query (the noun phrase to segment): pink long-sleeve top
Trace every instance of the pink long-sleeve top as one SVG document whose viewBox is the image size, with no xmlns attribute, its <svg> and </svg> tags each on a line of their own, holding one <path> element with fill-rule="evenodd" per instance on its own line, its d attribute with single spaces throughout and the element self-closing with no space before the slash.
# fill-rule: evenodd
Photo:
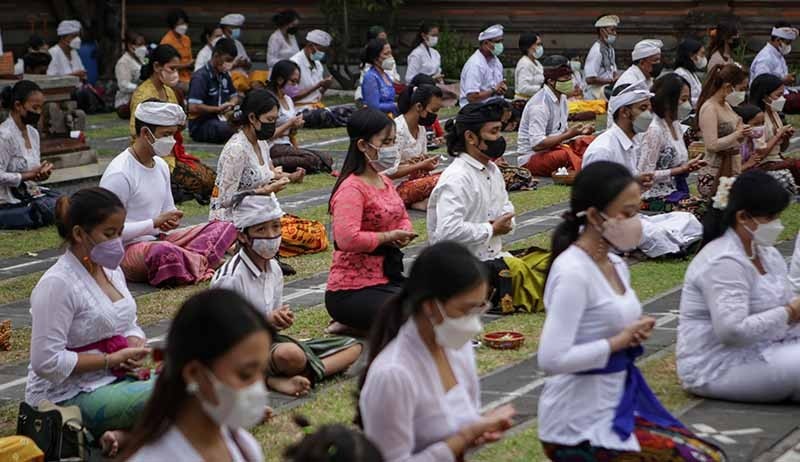
<svg viewBox="0 0 800 462">
<path fill-rule="evenodd" d="M 402 200 L 397 193 L 392 182 L 388 177 L 381 175 L 384 185 L 382 189 L 367 184 L 354 174 L 344 180 L 334 195 L 331 203 L 334 239 L 338 248 L 335 251 L 327 285 L 328 291 L 353 290 L 389 283 L 383 272 L 383 256 L 369 255 L 379 247 L 378 233 L 400 229 L 411 231 L 412 225 Z"/>
</svg>

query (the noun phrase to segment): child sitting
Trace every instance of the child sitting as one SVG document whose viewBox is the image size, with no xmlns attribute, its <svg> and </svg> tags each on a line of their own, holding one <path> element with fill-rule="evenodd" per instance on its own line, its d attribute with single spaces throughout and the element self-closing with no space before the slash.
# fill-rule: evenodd
<svg viewBox="0 0 800 462">
<path fill-rule="evenodd" d="M 765 168 L 765 159 L 782 141 L 782 136 L 779 134 L 767 140 L 765 136 L 765 112 L 757 106 L 752 104 L 742 104 L 733 109 L 742 119 L 743 123 L 752 126 L 752 136 L 745 139 L 741 146 L 742 166 L 742 171 L 757 169 L 764 170 L 779 181 L 788 192 L 793 195 L 797 193 L 797 186 L 790 170 L 786 169 L 773 170 Z"/>
<path fill-rule="evenodd" d="M 274 195 L 264 196 L 247 196 L 233 209 L 233 222 L 238 231 L 239 253 L 217 270 L 211 283 L 212 287 L 234 290 L 244 297 L 265 315 L 270 323 L 279 331 L 290 328 L 294 322 L 294 314 L 290 308 L 282 303 L 283 274 L 275 258 L 281 243 L 281 219 L 283 212 Z M 299 396 L 307 394 L 314 383 L 346 369 L 357 360 L 361 352 L 361 345 L 350 337 L 329 337 L 307 341 L 299 341 L 285 335 L 277 334 L 274 339 L 271 350 L 267 383 L 269 388 L 288 395 Z"/>
</svg>

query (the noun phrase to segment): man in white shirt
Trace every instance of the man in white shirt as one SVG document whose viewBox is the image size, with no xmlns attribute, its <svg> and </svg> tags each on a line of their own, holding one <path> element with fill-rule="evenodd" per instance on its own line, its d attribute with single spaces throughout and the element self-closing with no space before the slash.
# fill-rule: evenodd
<svg viewBox="0 0 800 462">
<path fill-rule="evenodd" d="M 504 50 L 503 43 L 504 30 L 502 25 L 497 24 L 490 27 L 480 33 L 478 39 L 480 43 L 479 47 L 463 66 L 460 78 L 460 91 L 459 104 L 463 107 L 470 103 L 482 103 L 493 97 L 505 95 L 508 88 L 503 76 L 503 65 L 499 58 Z"/>
<path fill-rule="evenodd" d="M 611 161 L 626 166 L 637 179 L 644 190 L 653 186 L 654 176 L 653 172 L 639 172 L 638 167 L 640 145 L 636 135 L 645 132 L 653 118 L 650 99 L 653 95 L 646 83 L 642 81 L 635 85 L 623 87 L 610 98 L 608 116 L 614 118 L 614 125 L 596 138 L 586 151 L 583 160 L 583 168 L 597 161 Z M 684 212 L 671 212 L 650 217 L 641 215 L 643 227 L 643 237 L 638 247 L 647 257 L 654 258 L 669 254 L 678 254 L 702 237 L 702 226 L 694 215 Z"/>
<path fill-rule="evenodd" d="M 245 21 L 244 15 L 236 13 L 232 13 L 224 16 L 220 19 L 220 25 L 222 28 L 224 36 L 235 41 L 237 52 L 232 71 L 246 72 L 252 67 L 252 63 L 242 43 L 239 39 L 241 35 L 241 29 Z"/>
<path fill-rule="evenodd" d="M 798 38 L 798 29 L 792 27 L 787 23 L 778 23 L 772 30 L 770 39 L 755 58 L 750 68 L 750 84 L 754 81 L 757 76 L 764 74 L 771 74 L 781 79 L 787 87 L 795 85 L 797 76 L 790 72 L 785 58 L 792 50 L 792 42 Z M 790 114 L 800 113 L 800 93 L 794 92 L 787 89 L 785 93 L 786 103 L 782 112 Z"/>
<path fill-rule="evenodd" d="M 232 223 L 217 221 L 178 231 L 184 213 L 175 207 L 170 184 L 170 172 L 167 163 L 161 158 L 170 154 L 175 144 L 174 134 L 185 124 L 186 116 L 182 108 L 177 104 L 148 100 L 137 106 L 134 116 L 137 137 L 131 146 L 113 159 L 106 169 L 100 181 L 100 186 L 116 193 L 126 210 L 126 219 L 122 237 L 125 247 L 125 257 L 121 265 L 128 281 L 147 282 L 154 286 L 165 284 L 192 284 L 209 278 L 214 269 L 223 261 L 225 253 L 237 237 Z"/>
<path fill-rule="evenodd" d="M 466 246 L 477 258 L 485 262 L 490 272 L 490 282 L 495 292 L 493 302 L 505 313 L 521 308 L 528 311 L 534 311 L 541 307 L 541 284 L 534 275 L 536 270 L 502 249 L 502 237 L 513 232 L 515 211 L 507 193 L 502 173 L 494 161 L 504 155 L 506 145 L 501 133 L 502 118 L 506 105 L 503 101 L 491 101 L 486 103 L 471 103 L 460 109 L 454 125 L 448 128 L 448 153 L 456 159 L 442 174 L 429 199 L 427 214 L 427 226 L 430 243 L 451 240 Z"/>
<path fill-rule="evenodd" d="M 613 47 L 617 38 L 617 29 L 620 19 L 617 15 L 604 15 L 597 19 L 595 26 L 599 38 L 590 49 L 586 57 L 584 66 L 587 88 L 586 99 L 606 99 L 604 90 L 607 85 L 613 85 L 619 75 L 616 60 L 615 51 Z"/>
<path fill-rule="evenodd" d="M 59 37 L 59 42 L 49 49 L 51 61 L 47 69 L 47 75 L 54 76 L 64 76 L 69 75 L 76 76 L 83 81 L 86 77 L 86 72 L 77 51 L 81 45 L 81 37 L 80 39 L 81 26 L 79 22 L 75 20 L 65 20 L 60 22 L 57 28 L 57 33 Z"/>
<path fill-rule="evenodd" d="M 632 57 L 633 63 L 620 77 L 614 85 L 614 90 L 621 85 L 632 85 L 644 80 L 648 89 L 652 87 L 653 79 L 659 76 L 663 67 L 661 60 L 661 50 L 663 47 L 663 42 L 655 39 L 646 39 L 637 43 L 632 52 Z"/>
<path fill-rule="evenodd" d="M 575 171 L 580 170 L 583 153 L 592 141 L 593 126 L 578 125 L 570 128 L 568 124 L 567 98 L 574 93 L 574 82 L 572 76 L 572 70 L 566 58 L 562 56 L 553 56 L 548 58 L 544 72 L 545 83 L 541 90 L 527 102 L 520 121 L 518 141 L 518 165 L 528 169 L 533 175 L 548 177 L 554 172 L 563 167 Z"/>
<path fill-rule="evenodd" d="M 230 289 L 240 294 L 262 313 L 277 330 L 289 329 L 294 324 L 294 314 L 288 305 L 283 304 L 282 298 L 284 279 L 280 266 L 276 259 L 281 243 L 281 218 L 284 214 L 274 194 L 266 196 L 246 196 L 233 210 L 233 223 L 238 231 L 239 252 L 215 272 L 211 283 L 211 287 Z M 362 348 L 353 339 L 346 337 L 325 338 L 329 348 L 313 349 L 307 345 L 314 345 L 315 341 L 301 342 L 284 335 L 274 337 L 270 355 L 267 385 L 272 389 L 291 396 L 301 396 L 309 392 L 313 382 L 317 382 L 348 367 L 358 359 Z"/>
<path fill-rule="evenodd" d="M 325 50 L 330 46 L 332 38 L 327 32 L 316 29 L 309 32 L 306 36 L 306 43 L 302 50 L 293 55 L 290 59 L 300 67 L 300 83 L 292 90 L 288 85 L 285 90 L 293 100 L 298 113 L 306 109 L 323 108 L 321 101 L 325 91 L 332 85 L 332 76 L 324 77 L 324 66 L 321 61 L 325 58 Z"/>
</svg>

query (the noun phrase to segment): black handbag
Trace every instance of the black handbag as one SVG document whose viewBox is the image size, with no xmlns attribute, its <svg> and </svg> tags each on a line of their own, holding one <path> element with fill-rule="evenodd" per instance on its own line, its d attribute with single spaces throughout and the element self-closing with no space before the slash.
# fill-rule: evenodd
<svg viewBox="0 0 800 462">
<path fill-rule="evenodd" d="M 24 402 L 20 404 L 17 428 L 17 434 L 31 439 L 45 453 L 45 462 L 85 462 L 89 460 L 89 444 L 91 436 L 83 425 L 80 415 L 80 411 L 76 406 L 68 407 L 59 407 L 50 403 L 43 403 L 38 410 Z"/>
</svg>

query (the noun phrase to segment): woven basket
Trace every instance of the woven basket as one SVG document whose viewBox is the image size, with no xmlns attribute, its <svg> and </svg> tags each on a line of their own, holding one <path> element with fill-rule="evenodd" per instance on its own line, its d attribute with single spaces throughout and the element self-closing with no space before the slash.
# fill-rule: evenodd
<svg viewBox="0 0 800 462">
<path fill-rule="evenodd" d="M 554 173 L 550 176 L 555 184 L 566 185 L 572 185 L 574 182 L 577 174 L 575 171 L 571 171 L 566 175 L 558 175 Z"/>
</svg>

